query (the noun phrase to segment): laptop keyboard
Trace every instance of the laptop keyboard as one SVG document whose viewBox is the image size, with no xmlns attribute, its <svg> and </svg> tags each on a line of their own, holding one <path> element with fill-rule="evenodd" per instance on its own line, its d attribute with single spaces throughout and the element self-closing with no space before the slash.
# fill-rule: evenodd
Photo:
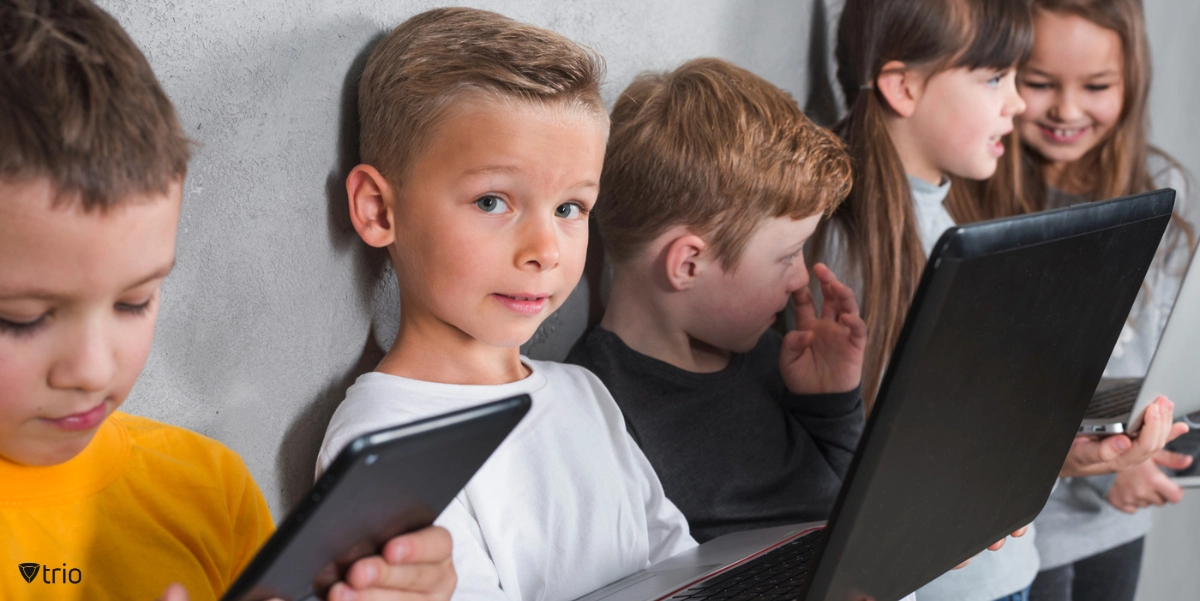
<svg viewBox="0 0 1200 601">
<path fill-rule="evenodd" d="M 717 574 L 671 596 L 672 601 L 692 600 L 696 601 L 797 599 L 810 576 L 810 571 L 817 548 L 824 530 L 818 530 L 805 535 L 734 568 Z"/>
<path fill-rule="evenodd" d="M 1122 418 L 1127 416 L 1132 409 L 1142 384 L 1142 379 L 1133 379 L 1097 391 L 1092 398 L 1085 416 L 1088 419 Z"/>
</svg>

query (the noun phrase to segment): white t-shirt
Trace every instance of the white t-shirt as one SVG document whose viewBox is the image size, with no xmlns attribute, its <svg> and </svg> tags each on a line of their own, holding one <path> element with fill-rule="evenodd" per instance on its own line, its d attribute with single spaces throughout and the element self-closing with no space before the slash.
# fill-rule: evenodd
<svg viewBox="0 0 1200 601">
<path fill-rule="evenodd" d="M 483 599 L 525 601 L 568 601 L 696 545 L 683 515 L 664 494 L 658 478 L 638 446 L 627 434 L 622 414 L 606 388 L 592 373 L 578 366 L 522 359 L 532 372 L 527 378 L 508 384 L 492 386 L 455 385 L 420 381 L 374 372 L 359 377 L 332 418 L 318 458 L 318 472 L 327 467 L 344 445 L 365 432 L 524 393 L 534 399 L 529 413 L 436 521 L 452 534 L 458 583 L 453 599 L 459 601 Z"/>
</svg>

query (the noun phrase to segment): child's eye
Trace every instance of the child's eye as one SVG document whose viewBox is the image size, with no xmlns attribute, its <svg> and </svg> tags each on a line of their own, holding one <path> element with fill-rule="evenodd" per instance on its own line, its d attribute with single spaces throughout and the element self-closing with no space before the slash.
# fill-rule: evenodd
<svg viewBox="0 0 1200 601">
<path fill-rule="evenodd" d="M 33 320 L 22 322 L 9 320 L 0 318 L 0 333 L 21 337 L 32 335 L 46 323 L 48 313 L 44 314 Z"/>
<path fill-rule="evenodd" d="M 580 204 L 574 202 L 570 202 L 557 206 L 555 212 L 556 216 L 567 219 L 579 217 L 586 214 L 586 209 Z"/>
<path fill-rule="evenodd" d="M 1047 90 L 1051 88 L 1051 84 L 1047 82 L 1043 82 L 1029 81 L 1027 80 L 1023 82 L 1023 86 L 1030 89 L 1035 90 Z"/>
<path fill-rule="evenodd" d="M 149 307 L 153 299 L 149 299 L 144 302 L 139 304 L 123 303 L 116 303 L 115 308 L 120 312 L 136 316 L 139 316 L 145 314 Z"/>
<path fill-rule="evenodd" d="M 1088 84 L 1084 86 L 1088 91 L 1097 92 L 1101 92 L 1107 90 L 1111 87 L 1111 84 Z"/>
<path fill-rule="evenodd" d="M 476 206 L 486 213 L 496 214 L 505 212 L 508 207 L 506 202 L 497 196 L 489 195 L 480 198 L 475 201 Z"/>
<path fill-rule="evenodd" d="M 1008 72 L 1006 71 L 996 73 L 992 78 L 989 79 L 987 83 L 992 86 L 998 86 L 1000 83 L 1006 76 Z"/>
</svg>

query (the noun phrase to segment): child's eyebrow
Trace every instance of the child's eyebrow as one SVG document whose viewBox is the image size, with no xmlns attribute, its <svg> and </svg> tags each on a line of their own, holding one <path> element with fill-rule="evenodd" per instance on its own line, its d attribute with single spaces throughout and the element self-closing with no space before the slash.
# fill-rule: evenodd
<svg viewBox="0 0 1200 601">
<path fill-rule="evenodd" d="M 494 174 L 513 175 L 522 172 L 519 167 L 511 165 L 489 165 L 470 169 L 465 172 L 463 176 L 470 176 L 486 174 Z M 569 189 L 582 188 L 599 188 L 599 184 L 596 180 L 584 179 L 568 187 Z"/>
<path fill-rule="evenodd" d="M 41 300 L 53 300 L 62 297 L 62 293 L 42 288 L 33 288 L 16 291 L 8 291 L 0 289 L 0 300 L 28 299 Z M 171 262 L 136 282 L 125 287 L 125 290 L 133 289 L 155 280 L 165 278 L 173 270 L 176 260 L 172 257 Z"/>
</svg>

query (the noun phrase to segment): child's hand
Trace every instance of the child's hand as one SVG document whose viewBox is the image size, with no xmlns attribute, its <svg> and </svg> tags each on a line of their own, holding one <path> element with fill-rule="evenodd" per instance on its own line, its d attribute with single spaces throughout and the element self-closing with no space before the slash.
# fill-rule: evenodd
<svg viewBox="0 0 1200 601">
<path fill-rule="evenodd" d="M 798 330 L 788 333 L 784 338 L 780 355 L 780 369 L 787 388 L 794 394 L 811 394 L 845 392 L 853 389 L 860 384 L 867 328 L 859 312 L 853 291 L 838 280 L 831 270 L 823 264 L 817 264 L 812 271 L 820 283 L 823 299 L 821 314 L 818 318 L 811 291 L 805 286 L 792 294 Z"/>
<path fill-rule="evenodd" d="M 189 601 L 189 596 L 185 588 L 181 584 L 175 583 L 171 583 L 160 598 L 159 601 Z"/>
<path fill-rule="evenodd" d="M 1160 465 L 1171 469 L 1184 469 L 1193 463 L 1191 456 L 1164 450 L 1156 453 L 1154 457 L 1118 474 L 1106 497 L 1109 503 L 1124 512 L 1133 513 L 1142 507 L 1180 502 L 1184 495 L 1183 489 L 1173 482 L 1159 467 Z"/>
<path fill-rule="evenodd" d="M 987 551 L 997 551 L 1003 547 L 1007 539 L 1007 537 L 987 547 Z M 1029 526 L 1027 525 L 1013 532 L 1010 536 L 1015 537 L 1022 537 L 1027 533 Z M 955 570 L 963 568 L 970 564 L 973 558 L 965 561 L 953 568 Z"/>
<path fill-rule="evenodd" d="M 452 543 L 450 535 L 445 529 L 435 526 L 391 539 L 384 548 L 382 554 L 361 559 L 354 563 L 347 572 L 345 580 L 334 585 L 328 596 L 328 601 L 381 601 L 387 599 L 406 600 L 448 601 L 456 586 L 456 575 L 451 559 Z"/>
<path fill-rule="evenodd" d="M 1135 441 L 1123 434 L 1099 438 L 1088 436 L 1077 436 L 1060 473 L 1064 477 L 1081 477 L 1120 472 L 1149 459 L 1169 442 L 1188 431 L 1188 427 L 1185 423 L 1172 424 L 1174 405 L 1165 397 L 1160 397 L 1145 410 L 1143 425 Z"/>
</svg>

